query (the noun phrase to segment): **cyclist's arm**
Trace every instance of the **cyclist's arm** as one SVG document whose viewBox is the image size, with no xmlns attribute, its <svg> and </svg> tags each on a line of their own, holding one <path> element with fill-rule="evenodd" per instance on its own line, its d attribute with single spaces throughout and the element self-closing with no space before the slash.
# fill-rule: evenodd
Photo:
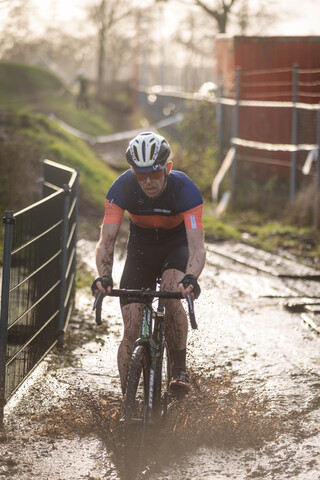
<svg viewBox="0 0 320 480">
<path fill-rule="evenodd" d="M 96 248 L 96 264 L 98 272 L 100 277 L 107 275 L 112 277 L 112 273 L 114 253 L 114 248 L 116 239 L 120 228 L 120 224 L 103 224 L 101 228 L 101 232 L 99 241 Z M 97 282 L 97 287 L 104 295 L 106 292 L 102 286 L 101 282 Z M 111 291 L 111 286 L 107 289 Z"/>
<path fill-rule="evenodd" d="M 189 252 L 189 256 L 186 271 L 186 275 L 189 274 L 199 277 L 205 265 L 206 253 L 204 242 L 204 235 L 202 223 L 202 210 L 203 206 L 202 204 L 194 208 L 185 212 L 184 217 Z M 193 290 L 190 284 L 186 289 L 180 282 L 179 287 L 184 297 Z"/>
<path fill-rule="evenodd" d="M 206 251 L 204 245 L 204 235 L 202 229 L 198 229 L 194 230 L 187 230 L 187 236 L 189 252 L 189 256 L 187 265 L 186 270 L 186 275 L 190 274 L 198 278 L 204 268 L 206 256 Z M 184 298 L 190 293 L 192 293 L 193 287 L 194 286 L 190 285 L 186 288 L 184 288 L 183 284 L 179 283 L 178 287 Z"/>
<path fill-rule="evenodd" d="M 188 229 L 186 232 L 187 236 L 189 255 L 186 271 L 186 274 L 194 274 L 198 279 L 204 267 L 206 258 L 206 252 L 204 244 L 204 233 L 202 229 Z"/>
</svg>

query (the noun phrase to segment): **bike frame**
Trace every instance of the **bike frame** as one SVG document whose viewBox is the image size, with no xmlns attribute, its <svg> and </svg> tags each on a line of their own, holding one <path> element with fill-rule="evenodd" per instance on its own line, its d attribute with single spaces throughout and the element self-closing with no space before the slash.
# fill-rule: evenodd
<svg viewBox="0 0 320 480">
<path fill-rule="evenodd" d="M 159 420 L 164 418 L 168 409 L 168 382 L 163 397 L 161 393 L 162 381 L 162 368 L 165 348 L 164 325 L 165 308 L 163 298 L 182 299 L 182 292 L 152 291 L 148 289 L 137 290 L 113 289 L 108 296 L 131 296 L 136 300 L 137 296 L 143 304 L 140 327 L 140 335 L 133 345 L 132 358 L 128 374 L 128 382 L 125 402 L 123 423 L 124 427 L 124 465 L 126 477 L 132 479 L 137 477 L 141 462 L 141 453 L 147 444 L 149 428 Z M 101 326 L 101 310 L 103 297 L 100 292 L 96 297 L 94 304 L 96 323 Z M 197 328 L 193 306 L 193 299 L 189 293 L 187 299 L 190 321 L 192 328 Z M 154 298 L 158 298 L 157 307 L 153 304 Z M 168 351 L 168 361 L 170 366 L 170 356 Z M 137 406 L 137 418 L 135 416 Z"/>
<path fill-rule="evenodd" d="M 161 299 L 159 299 L 158 306 L 156 310 L 149 304 L 144 305 L 142 313 L 140 332 L 140 336 L 133 345 L 133 351 L 137 346 L 142 345 L 148 350 L 150 357 L 150 369 L 149 388 L 148 407 L 147 416 L 152 410 L 154 397 L 155 375 L 157 361 L 162 361 L 163 356 L 164 326 L 164 308 L 162 305 Z"/>
<path fill-rule="evenodd" d="M 140 345 L 147 349 L 150 359 L 150 369 L 149 388 L 148 401 L 145 420 L 148 420 L 149 414 L 153 409 L 154 401 L 155 377 L 157 362 L 163 362 L 164 342 L 164 317 L 165 313 L 163 303 L 163 298 L 182 299 L 181 292 L 152 291 L 148 289 L 137 290 L 113 289 L 109 295 L 118 297 L 123 296 L 128 296 L 139 297 L 145 302 L 142 313 L 140 332 L 140 336 L 133 345 L 133 351 Z M 96 312 L 96 323 L 101 326 L 101 310 L 103 297 L 100 291 L 95 300 L 93 308 Z M 193 299 L 189 293 L 186 298 L 188 306 L 190 322 L 193 329 L 197 329 L 197 325 L 194 312 L 193 303 Z M 158 298 L 158 306 L 156 310 L 152 306 L 152 302 L 154 298 Z"/>
</svg>

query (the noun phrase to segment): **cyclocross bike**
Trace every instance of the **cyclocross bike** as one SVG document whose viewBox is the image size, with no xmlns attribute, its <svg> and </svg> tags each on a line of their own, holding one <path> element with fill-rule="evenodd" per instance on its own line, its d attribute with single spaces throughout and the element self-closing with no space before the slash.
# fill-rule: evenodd
<svg viewBox="0 0 320 480">
<path fill-rule="evenodd" d="M 140 336 L 134 344 L 128 375 L 123 417 L 124 433 L 124 465 L 128 478 L 135 479 L 141 465 L 140 460 L 143 456 L 144 447 L 147 442 L 149 427 L 155 424 L 166 415 L 169 405 L 170 396 L 168 388 L 171 377 L 171 362 L 169 350 L 167 349 L 164 334 L 164 324 L 165 308 L 163 304 L 163 299 L 183 299 L 181 292 L 160 291 L 158 279 L 156 292 L 148 289 L 137 290 L 113 289 L 108 296 L 133 296 L 140 299 L 144 302 L 141 319 Z M 197 328 L 192 297 L 189 293 L 186 299 L 188 304 L 190 322 L 193 329 Z M 96 313 L 96 324 L 101 325 L 101 319 L 102 295 L 98 294 L 94 306 Z M 159 299 L 154 302 L 154 298 Z"/>
</svg>

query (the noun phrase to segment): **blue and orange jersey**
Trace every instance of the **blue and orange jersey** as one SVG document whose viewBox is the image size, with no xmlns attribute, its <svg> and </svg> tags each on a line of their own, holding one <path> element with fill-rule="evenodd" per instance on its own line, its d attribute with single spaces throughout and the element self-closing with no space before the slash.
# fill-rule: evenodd
<svg viewBox="0 0 320 480">
<path fill-rule="evenodd" d="M 147 238 L 155 238 L 171 238 L 184 232 L 188 229 L 202 229 L 202 213 L 203 201 L 200 191 L 187 175 L 178 171 L 171 171 L 167 178 L 167 184 L 160 196 L 155 199 L 149 198 L 142 190 L 133 175 L 132 170 L 128 170 L 113 183 L 107 194 L 106 199 L 104 224 L 120 224 L 125 210 L 131 219 L 130 226 L 131 232 Z"/>
</svg>

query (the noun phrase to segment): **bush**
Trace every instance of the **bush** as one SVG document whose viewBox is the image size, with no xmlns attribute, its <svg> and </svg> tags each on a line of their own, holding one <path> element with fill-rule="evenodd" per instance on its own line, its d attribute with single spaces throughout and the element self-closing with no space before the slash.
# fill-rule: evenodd
<svg viewBox="0 0 320 480">
<path fill-rule="evenodd" d="M 18 134 L 14 134 L 8 139 L 0 139 L 0 205 L 5 207 L 6 210 L 12 210 L 17 211 L 40 199 L 40 183 L 35 181 L 41 176 L 41 171 L 40 154 L 38 146 L 32 142 L 20 137 Z"/>
<path fill-rule="evenodd" d="M 178 152 L 174 159 L 174 163 L 176 168 L 185 172 L 197 185 L 205 199 L 211 199 L 211 185 L 217 171 L 217 152 L 216 129 L 215 108 L 206 102 L 194 103 L 190 106 L 179 127 L 181 135 L 181 144 Z"/>
<path fill-rule="evenodd" d="M 297 194 L 293 206 L 288 214 L 290 222 L 299 226 L 309 226 L 317 224 L 320 225 L 320 219 L 318 218 L 316 223 L 315 214 L 317 208 L 319 216 L 320 210 L 320 201 L 319 192 L 316 191 L 316 185 L 314 181 L 313 184 L 304 186 Z"/>
<path fill-rule="evenodd" d="M 232 204 L 235 211 L 244 211 L 253 209 L 263 215 L 269 218 L 282 218 L 284 215 L 284 211 L 289 199 L 289 185 L 288 180 L 275 175 L 270 176 L 254 173 L 250 165 L 238 163 L 235 192 L 235 199 Z"/>
</svg>

